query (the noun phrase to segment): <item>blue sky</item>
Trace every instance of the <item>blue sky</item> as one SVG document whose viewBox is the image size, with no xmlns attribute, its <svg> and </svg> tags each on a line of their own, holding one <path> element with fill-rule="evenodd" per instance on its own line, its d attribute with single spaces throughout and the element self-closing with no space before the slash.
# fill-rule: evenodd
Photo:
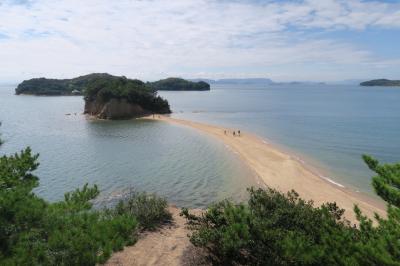
<svg viewBox="0 0 400 266">
<path fill-rule="evenodd" d="M 301 80 L 330 81 L 354 79 L 391 78 L 400 80 L 400 1 L 324 0 L 285 1 L 239 0 L 234 1 L 220 0 L 151 0 L 121 0 L 117 1 L 101 0 L 70 0 L 66 1 L 44 0 L 0 0 L 0 80 L 13 81 L 40 76 L 62 78 L 95 72 L 104 72 L 147 80 L 152 80 L 169 76 L 216 78 L 268 77 L 278 81 Z"/>
</svg>

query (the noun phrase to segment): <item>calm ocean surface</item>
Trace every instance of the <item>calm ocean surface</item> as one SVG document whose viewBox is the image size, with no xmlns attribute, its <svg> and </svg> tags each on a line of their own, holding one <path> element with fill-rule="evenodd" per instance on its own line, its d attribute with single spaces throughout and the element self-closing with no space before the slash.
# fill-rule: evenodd
<svg viewBox="0 0 400 266">
<path fill-rule="evenodd" d="M 164 92 L 160 94 L 168 99 L 173 109 L 175 117 L 188 119 L 236 128 L 255 133 L 299 157 L 320 170 L 321 174 L 351 189 L 374 195 L 370 185 L 372 174 L 364 164 L 361 158 L 361 154 L 369 154 L 374 156 L 382 162 L 400 162 L 400 88 L 378 87 L 368 87 L 341 85 L 315 85 L 307 86 L 303 85 L 289 86 L 280 85 L 259 87 L 253 86 L 218 85 L 213 87 L 210 92 Z"/>
<path fill-rule="evenodd" d="M 246 188 L 257 183 L 252 174 L 233 153 L 229 152 L 223 144 L 192 129 L 153 121 L 88 121 L 80 114 L 83 109 L 82 97 L 41 97 L 13 95 L 13 86 L 1 86 L 0 91 L 0 116 L 2 137 L 6 142 L 0 149 L 0 154 L 11 154 L 29 145 L 36 152 L 40 153 L 40 166 L 36 173 L 40 178 L 40 186 L 35 192 L 50 200 L 62 199 L 64 192 L 77 188 L 87 182 L 99 184 L 103 197 L 117 196 L 132 188 L 158 193 L 179 206 L 202 207 L 214 201 L 228 197 L 243 199 Z M 315 85 L 311 86 L 271 86 L 261 87 L 246 85 L 217 85 L 209 92 L 165 92 L 159 93 L 170 101 L 175 117 L 235 128 L 255 133 L 305 160 L 331 179 L 352 189 L 371 194 L 370 181 L 371 173 L 361 161 L 361 153 L 371 154 L 383 162 L 400 162 L 400 89 L 372 87 Z"/>
<path fill-rule="evenodd" d="M 0 89 L 0 120 L 2 124 L 0 131 L 5 144 L 0 147 L 0 155 L 14 153 L 23 149 L 29 145 L 35 153 L 39 153 L 40 167 L 35 173 L 40 177 L 40 186 L 34 191 L 49 200 L 61 200 L 65 192 L 72 190 L 85 184 L 97 184 L 102 191 L 100 200 L 116 197 L 133 189 L 141 191 L 154 192 L 165 197 L 171 202 L 179 206 L 196 207 L 204 207 L 212 202 L 226 198 L 242 199 L 246 194 L 245 188 L 257 184 L 253 175 L 235 155 L 227 150 L 223 144 L 192 129 L 154 121 L 88 121 L 82 114 L 84 103 L 82 97 L 51 97 L 17 96 L 13 95 L 13 87 L 3 85 Z"/>
</svg>

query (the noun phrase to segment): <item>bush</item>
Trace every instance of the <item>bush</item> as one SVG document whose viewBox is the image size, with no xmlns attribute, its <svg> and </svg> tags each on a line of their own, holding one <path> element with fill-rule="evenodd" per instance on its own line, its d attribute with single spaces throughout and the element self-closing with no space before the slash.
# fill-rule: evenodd
<svg viewBox="0 0 400 266">
<path fill-rule="evenodd" d="M 355 231 L 346 220 L 342 219 L 343 210 L 338 208 L 335 204 L 327 204 L 315 209 L 312 202 L 307 202 L 299 198 L 293 190 L 285 195 L 273 189 L 264 190 L 249 188 L 250 198 L 247 204 L 235 204 L 229 201 L 224 201 L 211 206 L 204 214 L 197 216 L 189 214 L 188 210 L 183 209 L 182 214 L 188 218 L 190 228 L 193 232 L 189 239 L 195 245 L 209 250 L 210 258 L 215 264 L 232 264 L 255 265 L 318 264 L 322 263 L 337 264 L 343 255 L 348 253 L 343 246 L 339 245 L 337 250 L 329 249 L 330 241 L 329 234 L 336 234 L 340 236 L 336 242 L 342 244 L 352 240 L 355 236 Z"/>
<path fill-rule="evenodd" d="M 283 194 L 273 189 L 249 189 L 250 197 L 247 204 L 235 204 L 229 201 L 225 201 L 212 205 L 202 214 L 198 216 L 189 213 L 188 209 L 182 209 L 182 213 L 188 220 L 191 231 L 190 240 L 195 246 L 207 249 L 210 261 L 217 265 L 400 265 L 400 195 L 399 191 L 400 183 L 400 164 L 388 165 L 380 165 L 378 161 L 368 156 L 364 156 L 365 161 L 371 169 L 378 174 L 373 179 L 373 185 L 378 195 L 388 202 L 388 217 L 384 219 L 376 214 L 377 225 L 374 226 L 372 221 L 363 215 L 358 207 L 354 208 L 359 224 L 352 226 L 349 221 L 343 219 L 344 210 L 340 209 L 335 203 L 324 204 L 320 207 L 314 207 L 311 201 L 307 202 L 302 200 L 295 191 Z"/>
<path fill-rule="evenodd" d="M 128 213 L 135 216 L 138 221 L 140 225 L 143 229 L 154 229 L 163 222 L 167 222 L 171 219 L 171 215 L 167 209 L 168 205 L 166 200 L 157 196 L 153 194 L 148 194 L 144 192 L 132 192 L 125 200 L 121 200 L 116 207 L 116 213 Z"/>
<path fill-rule="evenodd" d="M 126 203 L 121 203 L 118 208 L 98 210 L 93 209 L 91 201 L 97 197 L 99 193 L 97 186 L 90 187 L 86 184 L 83 188 L 65 194 L 64 200 L 56 203 L 49 203 L 35 195 L 32 191 L 38 184 L 38 179 L 32 172 L 38 168 L 37 155 L 32 155 L 29 148 L 13 156 L 4 156 L 0 158 L 0 265 L 92 265 L 105 262 L 110 256 L 113 251 L 121 250 L 124 246 L 134 244 L 137 239 L 137 232 L 140 227 L 148 228 L 147 221 L 150 227 L 156 226 L 157 220 L 163 218 L 167 215 L 165 201 L 155 196 L 150 196 L 143 193 L 133 195 Z"/>
</svg>

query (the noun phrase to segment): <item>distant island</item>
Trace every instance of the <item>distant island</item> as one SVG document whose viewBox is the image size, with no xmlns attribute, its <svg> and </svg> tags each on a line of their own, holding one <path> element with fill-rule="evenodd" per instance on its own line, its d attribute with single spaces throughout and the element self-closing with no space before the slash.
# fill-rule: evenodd
<svg viewBox="0 0 400 266">
<path fill-rule="evenodd" d="M 84 91 L 91 82 L 99 78 L 116 78 L 118 77 L 105 73 L 93 73 L 90 74 L 70 79 L 59 79 L 37 78 L 26 80 L 19 84 L 15 90 L 17 95 L 22 94 L 44 96 L 55 96 L 78 95 L 84 95 Z M 143 85 L 148 87 L 152 90 L 191 91 L 195 90 L 202 91 L 210 90 L 210 85 L 207 83 L 202 81 L 198 82 L 194 82 L 178 78 L 168 78 L 153 82 L 148 82 Z"/>
<path fill-rule="evenodd" d="M 103 73 L 96 73 L 92 74 L 86 75 L 70 79 L 58 79 L 36 78 L 25 80 L 17 86 L 15 91 L 17 95 L 23 94 L 34 95 L 60 96 L 65 95 L 83 95 L 83 90 L 87 87 L 88 83 L 95 79 L 110 75 Z"/>
<path fill-rule="evenodd" d="M 362 86 L 400 86 L 400 80 L 396 80 L 380 79 L 376 79 L 374 80 L 373 80 L 362 82 L 359 84 Z"/>
<path fill-rule="evenodd" d="M 157 95 L 157 92 L 148 86 L 142 81 L 134 79 L 129 79 L 125 77 L 120 77 L 104 74 L 98 76 L 87 83 L 83 92 L 85 102 L 84 113 L 94 116 L 101 119 L 125 119 L 134 118 L 156 113 L 159 114 L 164 114 L 171 113 L 170 107 L 168 101 Z"/>
<path fill-rule="evenodd" d="M 159 90 L 180 91 L 209 91 L 210 89 L 210 84 L 204 81 L 190 81 L 180 78 L 166 78 L 168 79 L 164 79 L 154 82 L 148 82 L 147 84 L 152 88 L 155 90 Z"/>
</svg>

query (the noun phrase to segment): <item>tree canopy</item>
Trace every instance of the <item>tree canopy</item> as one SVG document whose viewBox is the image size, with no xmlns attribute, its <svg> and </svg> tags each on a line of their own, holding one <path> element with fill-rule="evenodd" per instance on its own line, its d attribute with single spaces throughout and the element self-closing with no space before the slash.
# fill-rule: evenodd
<svg viewBox="0 0 400 266">
<path fill-rule="evenodd" d="M 25 80 L 17 86 L 15 90 L 16 94 L 45 95 L 49 96 L 70 95 L 81 95 L 85 94 L 85 90 L 91 85 L 92 85 L 100 80 L 107 80 L 110 82 L 114 82 L 122 78 L 131 86 L 134 85 L 136 89 L 145 87 L 152 92 L 159 90 L 210 90 L 210 85 L 204 81 L 194 82 L 178 78 L 170 78 L 164 79 L 154 82 L 147 82 L 146 84 L 139 80 L 135 79 L 129 79 L 125 77 L 114 76 L 106 73 L 94 73 L 85 75 L 70 79 L 50 79 L 42 77 Z"/>
<path fill-rule="evenodd" d="M 376 160 L 368 156 L 364 156 L 365 161 L 372 171 L 377 172 L 372 183 L 375 190 L 388 204 L 387 218 L 375 217 L 377 223 L 374 225 L 372 220 L 363 215 L 358 206 L 354 208 L 359 224 L 353 225 L 343 218 L 344 210 L 340 209 L 335 203 L 328 203 L 315 208 L 312 201 L 303 201 L 294 190 L 285 194 L 272 189 L 249 189 L 250 197 L 247 204 L 242 203 L 236 204 L 230 201 L 225 201 L 212 205 L 201 215 L 194 215 L 184 208 L 181 214 L 187 216 L 192 232 L 190 239 L 193 244 L 209 251 L 211 261 L 216 265 L 400 265 L 400 164 L 382 165 Z"/>
<path fill-rule="evenodd" d="M 155 90 L 162 90 L 181 91 L 203 91 L 210 90 L 210 85 L 204 81 L 194 82 L 182 79 L 183 78 L 174 78 L 170 77 L 172 78 L 163 79 L 155 82 L 149 82 L 148 85 Z"/>
<path fill-rule="evenodd" d="M 125 245 L 133 245 L 137 239 L 137 233 L 140 228 L 154 228 L 158 224 L 170 218 L 170 214 L 166 210 L 167 205 L 166 201 L 155 196 L 142 193 L 134 193 L 125 200 L 120 202 L 115 208 L 97 209 L 92 209 L 92 202 L 99 194 L 99 190 L 96 185 L 91 187 L 86 184 L 83 188 L 66 193 L 63 201 L 51 203 L 44 200 L 33 193 L 32 189 L 38 186 L 39 178 L 32 173 L 40 165 L 37 161 L 39 155 L 33 155 L 32 151 L 28 148 L 18 154 L 10 156 L 4 156 L 0 158 L 0 265 L 93 265 L 105 262 L 110 256 L 113 251 L 121 250 Z"/>
<path fill-rule="evenodd" d="M 59 95 L 82 95 L 89 82 L 99 78 L 114 77 L 106 73 L 94 73 L 70 79 L 56 79 L 38 78 L 34 78 L 29 80 L 25 80 L 17 86 L 16 91 L 17 95 L 21 94 L 44 95 L 54 96 Z"/>
<path fill-rule="evenodd" d="M 105 76 L 103 77 L 99 77 L 88 83 L 84 92 L 85 102 L 98 101 L 104 104 L 112 99 L 125 99 L 127 102 L 139 105 L 146 110 L 156 113 L 171 113 L 168 101 L 158 96 L 156 91 L 148 86 L 140 80 L 127 79 L 126 77 Z"/>
</svg>

